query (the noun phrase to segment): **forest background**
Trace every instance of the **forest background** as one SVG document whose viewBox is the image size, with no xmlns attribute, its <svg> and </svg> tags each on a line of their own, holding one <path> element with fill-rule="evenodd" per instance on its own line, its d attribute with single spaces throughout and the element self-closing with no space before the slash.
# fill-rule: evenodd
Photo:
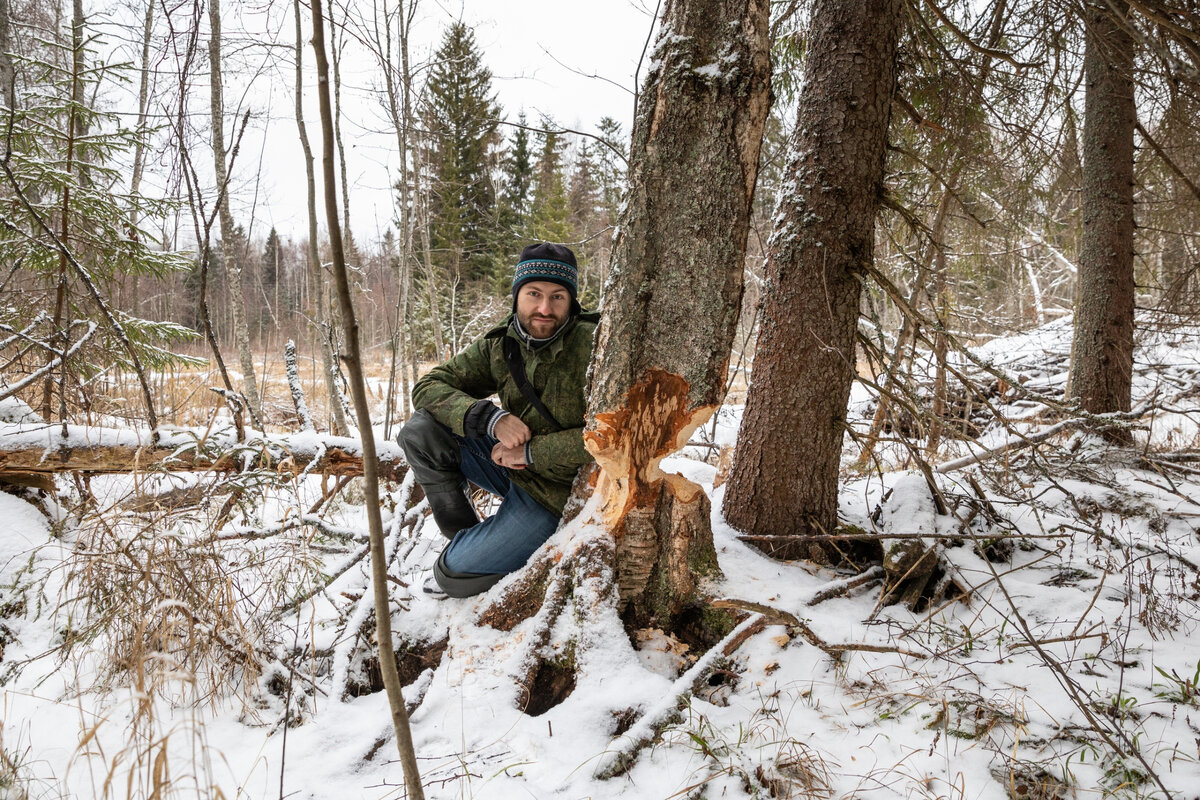
<svg viewBox="0 0 1200 800">
<path fill-rule="evenodd" d="M 720 222 L 697 228 L 686 215 L 650 214 L 659 198 L 638 193 L 630 172 L 648 149 L 612 115 L 570 131 L 549 115 L 501 107 L 487 52 L 457 15 L 418 46 L 416 3 L 331 9 L 333 149 L 343 235 L 330 243 L 317 222 L 315 159 L 303 102 L 291 108 L 308 198 L 306 230 L 279 230 L 258 221 L 261 166 L 245 136 L 257 113 L 253 81 L 290 72 L 292 100 L 309 92 L 303 7 L 278 7 L 278 37 L 238 38 L 234 16 L 217 4 L 149 5 L 129 17 L 130 62 L 113 59 L 83 2 L 57 5 L 0 1 L 0 86 L 7 111 L 0 189 L 3 198 L 4 400 L 17 398 L 45 424 L 71 423 L 223 426 L 228 420 L 261 429 L 355 432 L 342 365 L 348 358 L 330 282 L 345 252 L 383 437 L 406 417 L 408 390 L 423 364 L 447 357 L 505 315 L 513 256 L 526 241 L 567 241 L 579 254 L 584 305 L 598 303 L 607 280 L 621 241 L 636 241 L 647 218 L 700 244 L 731 235 Z M 858 7 L 854 3 L 772 3 L 769 34 L 773 100 L 763 126 L 746 244 L 731 267 L 738 276 L 729 374 L 702 390 L 736 405 L 747 390 L 771 410 L 806 392 L 829 409 L 833 441 L 799 444 L 770 470 L 734 467 L 724 513 L 768 553 L 796 555 L 773 540 L 839 532 L 837 473 L 916 466 L 946 516 L 930 464 L 968 450 L 986 427 L 1014 423 L 989 405 L 1029 391 L 975 359 L 971 364 L 995 379 L 979 388 L 964 373 L 968 346 L 1075 314 L 1071 382 L 1035 396 L 1039 415 L 1076 414 L 1027 445 L 1069 428 L 1091 429 L 1110 444 L 1128 445 L 1145 406 L 1131 407 L 1136 299 L 1138 337 L 1187 329 L 1195 309 L 1197 203 L 1197 18 L 1191 4 L 885 4 L 887 13 L 854 23 L 880 36 L 878 53 L 833 49 L 877 78 L 879 175 L 816 182 L 806 169 L 835 151 L 814 146 L 815 121 L 861 110 L 823 69 L 830 23 Z M 363 106 L 349 101 L 342 67 L 374 59 L 373 97 L 394 147 L 388 179 L 394 214 L 372 239 L 354 214 L 351 119 Z M 810 330 L 849 308 L 844 341 L 820 337 L 794 364 L 833 358 L 836 381 L 805 380 L 768 391 L 771 360 L 760 358 L 782 330 Z M 912 587 L 909 567 L 880 596 L 918 607 L 940 601 L 950 585 L 930 573 Z M 632 85 L 659 80 L 675 39 L 643 30 Z M 816 263 L 798 282 L 822 275 L 849 301 L 836 308 L 812 292 L 791 306 L 789 261 Z M 843 220 L 802 210 L 844 189 L 863 211 L 848 218 L 866 240 L 829 236 Z M 851 374 L 873 392 L 872 419 L 844 431 Z M 642 285 L 672 276 L 703 293 L 715 263 L 669 264 Z M 289 340 L 298 344 L 313 415 L 282 375 Z M 261 515 L 238 485 L 215 513 L 214 535 L 240 510 L 243 522 Z M 1090 360 L 1116 389 L 1092 392 L 1076 365 Z M 694 68 L 695 83 L 718 85 L 729 75 L 717 63 Z M 801 499 L 805 512 L 789 515 L 765 500 L 772 492 Z M 271 53 L 272 72 L 244 72 L 260 48 Z M 761 429 L 739 439 L 739 454 L 767 440 Z M 821 460 L 833 469 L 809 481 L 804 462 Z M 838 563 L 831 550 L 805 549 L 814 562 Z M 699 3 L 677 2 L 660 9 L 664 18 Z M 705 448 L 723 455 L 714 424 Z M 686 345 L 665 347 L 688 366 Z M 635 93 L 630 106 L 644 119 L 647 107 Z M 630 303 L 609 309 L 610 317 L 638 310 Z M 1115 230 L 1107 245 L 1086 234 Z M 325 521 L 302 522 L 336 538 Z M 91 489 L 79 480 L 82 515 Z M 1116 284 L 1122 294 L 1083 293 Z M 856 458 L 844 464 L 843 433 Z"/>
<path fill-rule="evenodd" d="M 293 100 L 315 90 L 304 64 L 307 35 L 296 31 L 290 6 L 146 8 L 96 14 L 86 6 L 7 3 L 0 37 L 9 42 L 14 109 L 7 146 L 12 183 L 25 186 L 33 205 L 14 204 L 2 239 L 15 323 L 53 308 L 51 327 L 98 317 L 84 290 L 60 280 L 61 256 L 32 218 L 34 212 L 77 246 L 114 309 L 130 316 L 130 331 L 151 360 L 171 361 L 164 346 L 195 356 L 205 350 L 187 330 L 204 333 L 199 294 L 203 285 L 215 340 L 237 357 L 252 408 L 259 413 L 257 356 L 275 363 L 290 338 L 328 374 L 338 343 L 332 298 L 322 294 L 323 224 L 300 223 L 301 163 L 284 166 L 277 151 L 312 150 L 312 112 Z M 598 302 L 622 195 L 628 131 L 620 110 L 586 121 L 575 107 L 502 108 L 487 57 L 470 26 L 415 4 L 333 7 L 333 75 L 343 229 L 360 299 L 364 340 L 395 355 L 391 381 L 410 383 L 418 364 L 453 353 L 505 313 L 505 287 L 514 256 L 526 242 L 540 239 L 570 242 L 580 255 L 582 296 L 588 306 Z M 888 161 L 888 187 L 878 233 L 879 266 L 902 287 L 929 287 L 934 311 L 958 332 L 979 338 L 1038 324 L 1071 311 L 1080 238 L 1082 30 L 1070 5 L 1034 9 L 1005 5 L 942 10 L 920 5 L 899 54 L 901 77 Z M 1138 284 L 1149 306 L 1187 313 L 1195 258 L 1194 111 L 1189 61 L 1171 40 L 1138 50 L 1137 98 L 1141 143 L 1137 150 Z M 741 341 L 751 350 L 770 220 L 781 185 L 804 44 L 804 4 L 776 3 L 773 26 L 774 104 L 764 141 L 749 254 Z M 121 357 L 112 372 L 83 345 L 60 384 L 73 403 L 108 394 L 106 380 L 122 381 Z M 865 294 L 864 311 L 886 330 L 899 331 L 901 317 L 880 289 Z M 355 149 L 379 148 L 384 140 L 392 146 L 377 173 L 355 166 Z M 647 40 L 630 30 L 623 50 L 640 70 Z M 635 78 L 584 75 L 592 89 L 572 93 L 578 98 Z M 986 35 L 1005 45 L 980 69 L 978 37 Z M 32 350 L 6 364 L 7 375 L 38 370 Z M 589 39 L 586 17 L 553 39 Z M 498 41 L 504 52 L 538 48 L 536 32 L 528 41 Z M 402 391 L 389 391 L 389 413 L 403 416 Z M 377 188 L 389 182 L 390 210 L 381 214 Z M 564 130 L 555 116 L 561 112 L 586 131 Z M 34 408 L 51 411 L 48 383 Z M 653 9 L 632 9 L 648 25 Z"/>
</svg>

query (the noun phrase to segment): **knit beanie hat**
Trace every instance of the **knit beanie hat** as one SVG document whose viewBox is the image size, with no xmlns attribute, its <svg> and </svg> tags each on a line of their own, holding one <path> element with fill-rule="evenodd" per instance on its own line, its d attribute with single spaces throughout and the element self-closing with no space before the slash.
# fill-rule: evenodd
<svg viewBox="0 0 1200 800">
<path fill-rule="evenodd" d="M 575 306 L 576 305 L 578 272 L 575 254 L 565 245 L 550 243 L 538 243 L 524 247 L 516 268 L 512 284 L 512 295 L 515 300 L 522 285 L 531 281 L 547 281 L 566 287 Z"/>
</svg>

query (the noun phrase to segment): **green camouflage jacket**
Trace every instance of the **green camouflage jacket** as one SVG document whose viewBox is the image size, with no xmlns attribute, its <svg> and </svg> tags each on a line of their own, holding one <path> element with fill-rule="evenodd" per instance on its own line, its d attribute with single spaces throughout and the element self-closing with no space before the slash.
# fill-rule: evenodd
<svg viewBox="0 0 1200 800">
<path fill-rule="evenodd" d="M 503 353 L 504 336 L 520 339 L 510 326 L 511 318 L 418 380 L 412 392 L 415 407 L 426 410 L 455 433 L 463 437 L 466 414 L 477 401 L 497 394 L 502 408 L 520 418 L 533 433 L 528 449 L 532 462 L 523 470 L 509 470 L 509 478 L 551 512 L 561 514 L 578 469 L 593 459 L 583 446 L 586 376 L 591 356 L 594 330 L 599 320 L 599 313 L 583 313 L 568 321 L 562 333 L 553 341 L 536 351 L 521 342 L 521 352 L 529 380 L 547 409 L 565 430 L 556 431 L 522 395 L 510 374 Z"/>
</svg>

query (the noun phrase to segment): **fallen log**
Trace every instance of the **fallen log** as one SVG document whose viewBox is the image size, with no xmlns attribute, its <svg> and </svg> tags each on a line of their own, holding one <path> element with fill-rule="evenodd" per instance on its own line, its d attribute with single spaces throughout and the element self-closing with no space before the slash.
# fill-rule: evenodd
<svg viewBox="0 0 1200 800">
<path fill-rule="evenodd" d="M 251 432 L 240 442 L 232 429 L 159 429 L 157 437 L 145 430 L 35 424 L 0 424 L 0 479 L 7 482 L 28 481 L 30 476 L 69 472 L 85 474 L 114 474 L 151 471 L 188 472 L 199 471 L 232 472 L 263 468 L 295 475 L 315 473 L 337 476 L 361 476 L 363 465 L 360 440 L 307 431 L 280 435 Z M 399 447 L 391 442 L 377 442 L 380 476 L 391 481 L 401 481 L 407 469 Z"/>
</svg>

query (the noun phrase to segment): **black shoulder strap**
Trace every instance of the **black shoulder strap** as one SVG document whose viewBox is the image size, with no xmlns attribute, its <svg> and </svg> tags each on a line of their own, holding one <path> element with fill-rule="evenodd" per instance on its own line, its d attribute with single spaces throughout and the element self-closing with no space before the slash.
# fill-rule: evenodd
<svg viewBox="0 0 1200 800">
<path fill-rule="evenodd" d="M 519 390 L 525 398 L 551 426 L 556 431 L 565 430 L 553 416 L 541 401 L 528 379 L 520 352 L 520 344 L 514 337 L 505 335 L 503 339 L 503 347 L 506 364 Z"/>
</svg>

